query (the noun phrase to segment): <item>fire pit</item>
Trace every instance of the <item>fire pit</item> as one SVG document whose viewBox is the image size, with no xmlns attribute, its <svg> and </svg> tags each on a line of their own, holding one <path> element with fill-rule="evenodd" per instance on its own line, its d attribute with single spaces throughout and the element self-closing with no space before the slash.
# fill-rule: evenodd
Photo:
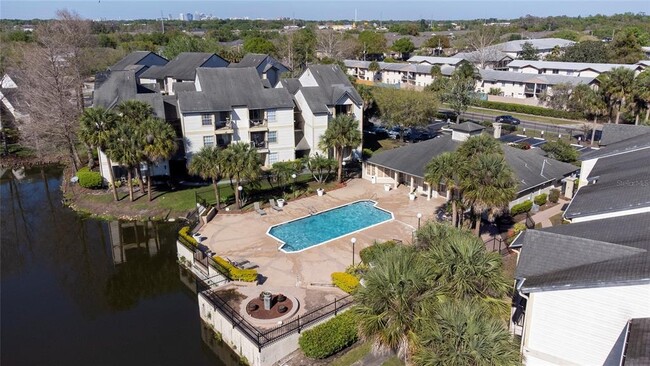
<svg viewBox="0 0 650 366">
<path fill-rule="evenodd" d="M 261 293 L 259 297 L 256 297 L 249 301 L 246 307 L 247 314 L 256 319 L 262 319 L 262 320 L 279 318 L 283 316 L 293 308 L 293 301 L 282 294 L 274 294 L 266 291 Z"/>
</svg>

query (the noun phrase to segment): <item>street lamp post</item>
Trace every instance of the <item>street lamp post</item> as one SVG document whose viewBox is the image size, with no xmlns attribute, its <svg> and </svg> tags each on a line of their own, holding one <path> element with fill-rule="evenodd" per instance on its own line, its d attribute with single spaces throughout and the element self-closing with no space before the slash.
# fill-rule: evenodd
<svg viewBox="0 0 650 366">
<path fill-rule="evenodd" d="M 239 198 L 239 209 L 243 208 L 242 207 L 242 197 L 243 187 L 241 185 L 237 187 L 237 188 L 239 192 L 238 196 Z"/>
<path fill-rule="evenodd" d="M 353 249 L 352 256 L 352 265 L 354 268 L 355 251 L 355 247 L 356 239 L 354 236 L 352 239 L 351 237 L 352 249 Z"/>
<path fill-rule="evenodd" d="M 297 176 L 294 172 L 291 176 L 293 180 L 293 187 L 292 187 L 294 195 L 294 198 L 296 198 L 296 180 Z"/>
<path fill-rule="evenodd" d="M 420 228 L 420 226 L 422 215 L 421 213 L 417 213 L 417 216 L 416 214 L 418 221 L 418 231 Z"/>
<path fill-rule="evenodd" d="M 344 181 L 346 178 L 346 171 L 345 166 L 346 168 L 346 163 L 344 160 L 342 163 L 342 176 Z"/>
</svg>

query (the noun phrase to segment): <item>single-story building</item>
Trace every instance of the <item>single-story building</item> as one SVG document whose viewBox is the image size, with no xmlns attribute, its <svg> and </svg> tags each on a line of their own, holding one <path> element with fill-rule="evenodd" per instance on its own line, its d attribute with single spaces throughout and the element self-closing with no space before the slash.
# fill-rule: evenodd
<svg viewBox="0 0 650 366">
<path fill-rule="evenodd" d="M 435 157 L 445 152 L 454 152 L 461 143 L 471 137 L 479 135 L 483 132 L 484 127 L 471 122 L 465 122 L 451 127 L 452 131 L 451 135 L 442 135 L 433 139 L 382 152 L 373 156 L 363 163 L 362 177 L 376 184 L 389 184 L 395 187 L 401 184 L 410 186 L 411 192 L 431 198 L 441 196 L 447 197 L 448 192 L 443 185 L 433 186 L 424 181 L 426 165 Z M 547 193 L 553 188 L 564 190 L 562 179 L 576 173 L 578 167 L 549 158 L 533 151 L 528 151 L 504 145 L 503 150 L 506 161 L 513 170 L 518 181 L 517 196 L 509 206 L 522 202 L 542 193 Z"/>
</svg>

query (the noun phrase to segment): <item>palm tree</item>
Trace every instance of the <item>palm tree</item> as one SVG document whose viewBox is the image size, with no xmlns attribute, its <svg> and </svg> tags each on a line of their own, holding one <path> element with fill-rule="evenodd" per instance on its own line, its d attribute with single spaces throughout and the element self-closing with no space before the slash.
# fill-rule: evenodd
<svg viewBox="0 0 650 366">
<path fill-rule="evenodd" d="M 450 228 L 446 224 L 428 223 L 425 228 L 424 232 L 438 231 L 438 236 L 430 236 L 418 233 L 418 241 L 422 242 L 419 246 L 426 246 L 428 250 L 423 255 L 431 271 L 430 283 L 438 287 L 439 293 L 460 301 L 478 298 L 496 315 L 502 316 L 508 312 L 508 304 L 503 301 L 510 287 L 503 273 L 501 256 L 496 252 L 488 252 L 483 242 L 468 231 L 452 230 L 448 232 L 438 229 L 426 228 L 440 226 Z"/>
<path fill-rule="evenodd" d="M 127 100 L 117 106 L 117 110 L 122 122 L 132 127 L 132 132 L 134 135 L 133 146 L 134 148 L 140 156 L 140 161 L 134 166 L 137 167 L 136 171 L 141 183 L 143 182 L 141 170 L 139 167 L 140 162 L 145 161 L 147 159 L 144 148 L 147 143 L 146 140 L 147 135 L 143 127 L 144 122 L 154 115 L 152 106 L 142 101 L 134 100 Z"/>
<path fill-rule="evenodd" d="M 144 155 L 147 166 L 147 188 L 148 200 L 152 201 L 151 186 L 151 175 L 152 163 L 157 161 L 169 159 L 176 150 L 176 132 L 170 124 L 160 119 L 150 117 L 141 124 L 140 129 L 145 141 L 144 150 Z"/>
<path fill-rule="evenodd" d="M 623 67 L 617 67 L 608 72 L 601 74 L 598 78 L 609 105 L 610 110 L 616 107 L 616 118 L 615 123 L 619 124 L 621 109 L 625 106 L 626 98 L 630 97 L 634 81 L 634 71 Z"/>
<path fill-rule="evenodd" d="M 646 69 L 635 78 L 633 87 L 635 98 L 645 106 L 645 118 L 644 120 L 647 125 L 650 113 L 650 69 Z"/>
<path fill-rule="evenodd" d="M 456 153 L 446 152 L 432 159 L 425 168 L 425 181 L 431 186 L 436 187 L 436 192 L 441 184 L 445 185 L 446 188 L 451 197 L 452 209 L 452 225 L 456 228 L 457 218 L 457 210 L 455 197 L 455 193 L 457 185 L 457 181 L 459 176 L 459 168 L 461 164 Z"/>
<path fill-rule="evenodd" d="M 475 231 L 476 235 L 480 235 L 480 231 L 481 217 L 483 212 L 488 211 L 490 217 L 500 213 L 515 196 L 517 184 L 512 171 L 505 161 L 504 157 L 498 154 L 480 154 L 474 159 L 469 161 L 466 172 L 460 185 L 463 192 L 463 197 L 471 206 L 476 217 L 476 224 Z"/>
<path fill-rule="evenodd" d="M 417 351 L 414 358 L 417 365 L 426 366 L 441 366 L 450 365 L 465 366 L 488 365 L 500 365 L 507 366 L 519 364 L 519 352 L 503 322 L 489 313 L 481 304 L 474 301 L 449 301 L 432 308 L 428 308 L 418 319 L 419 326 Z"/>
<path fill-rule="evenodd" d="M 483 134 L 478 136 L 470 137 L 459 146 L 456 152 L 459 160 L 464 161 L 469 161 L 474 159 L 481 155 L 490 154 L 494 154 L 503 155 L 503 151 L 499 141 L 486 134 Z"/>
<path fill-rule="evenodd" d="M 359 122 L 354 119 L 354 117 L 346 115 L 338 115 L 330 121 L 327 129 L 320 139 L 319 146 L 321 150 L 326 150 L 333 149 L 338 163 L 338 174 L 337 178 L 339 182 L 342 182 L 342 166 L 344 149 L 357 147 L 361 144 L 362 140 L 361 132 L 359 130 Z"/>
<path fill-rule="evenodd" d="M 223 161 L 224 163 L 223 168 L 224 174 L 235 180 L 236 184 L 234 188 L 236 204 L 238 208 L 242 208 L 239 188 L 243 180 L 250 182 L 257 180 L 260 175 L 260 158 L 258 152 L 249 143 L 241 142 L 235 142 L 227 147 L 223 152 L 224 154 Z"/>
<path fill-rule="evenodd" d="M 607 106 L 603 98 L 603 96 L 600 92 L 590 89 L 590 91 L 585 97 L 581 104 L 581 107 L 587 116 L 593 116 L 593 123 L 591 139 L 591 146 L 594 142 L 598 116 L 604 115 L 607 111 Z"/>
<path fill-rule="evenodd" d="M 220 208 L 220 193 L 218 183 L 222 178 L 224 162 L 224 151 L 217 147 L 204 147 L 193 155 L 188 169 L 189 173 L 198 175 L 204 179 L 211 179 L 213 185 L 216 201 L 217 208 Z"/>
<path fill-rule="evenodd" d="M 118 116 L 112 112 L 100 107 L 88 108 L 84 110 L 80 118 L 80 124 L 79 137 L 83 142 L 92 147 L 104 152 L 111 141 L 111 136 L 117 124 Z M 115 183 L 111 160 L 107 154 L 107 162 L 110 181 L 110 185 L 112 189 L 114 200 L 118 201 L 117 189 Z"/>
<path fill-rule="evenodd" d="M 129 197 L 131 202 L 134 200 L 133 193 L 132 173 L 134 168 L 139 165 L 142 160 L 141 150 L 141 145 L 139 141 L 138 134 L 133 132 L 137 129 L 123 121 L 117 125 L 112 134 L 109 142 L 106 147 L 106 155 L 112 160 L 127 168 L 127 175 L 129 191 Z"/>
<path fill-rule="evenodd" d="M 442 76 L 441 68 L 440 65 L 433 65 L 430 70 L 430 75 L 431 75 L 433 80 L 434 80 Z"/>
<path fill-rule="evenodd" d="M 316 153 L 306 158 L 305 159 L 305 165 L 312 174 L 314 178 L 319 184 L 323 184 L 328 178 L 332 171 L 336 168 L 337 162 L 336 160 L 328 158 L 320 154 Z"/>
<path fill-rule="evenodd" d="M 408 247 L 398 246 L 383 253 L 373 262 L 374 266 L 364 275 L 364 286 L 360 287 L 355 294 L 355 301 L 358 305 L 353 309 L 358 317 L 359 330 L 362 338 L 371 342 L 376 350 L 389 350 L 397 352 L 403 358 L 408 358 L 412 352 L 416 337 L 414 318 L 422 311 L 421 306 L 425 300 L 433 294 L 426 280 L 429 270 L 423 263 L 415 251 Z"/>
</svg>

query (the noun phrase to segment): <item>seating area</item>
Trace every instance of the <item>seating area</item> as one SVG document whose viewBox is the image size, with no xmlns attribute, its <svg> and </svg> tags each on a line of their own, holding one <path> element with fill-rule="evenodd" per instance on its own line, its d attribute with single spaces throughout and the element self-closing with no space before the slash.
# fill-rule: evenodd
<svg viewBox="0 0 650 366">
<path fill-rule="evenodd" d="M 244 259 L 236 260 L 231 260 L 230 258 L 226 257 L 224 258 L 232 265 L 238 268 L 243 269 L 254 269 L 259 267 L 258 265 L 253 263 L 248 260 Z"/>
<path fill-rule="evenodd" d="M 275 199 L 269 199 L 269 203 L 271 208 L 276 211 L 283 211 L 283 209 L 279 206 L 276 203 Z"/>
<path fill-rule="evenodd" d="M 266 215 L 266 210 L 265 212 L 262 208 L 261 210 L 260 204 L 259 202 L 255 202 L 254 204 L 254 208 L 257 213 L 262 216 L 262 215 Z"/>
</svg>

